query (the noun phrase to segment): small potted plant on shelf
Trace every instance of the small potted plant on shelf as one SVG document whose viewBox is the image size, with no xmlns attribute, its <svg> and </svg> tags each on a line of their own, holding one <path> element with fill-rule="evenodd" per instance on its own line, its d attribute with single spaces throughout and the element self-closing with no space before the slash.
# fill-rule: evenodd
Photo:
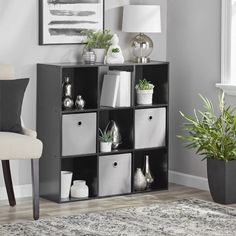
<svg viewBox="0 0 236 236">
<path fill-rule="evenodd" d="M 143 80 L 139 80 L 135 87 L 137 96 L 137 104 L 142 105 L 152 104 L 153 93 L 154 85 L 150 83 L 150 82 L 145 79 L 141 79 Z"/>
<path fill-rule="evenodd" d="M 112 143 L 113 137 L 111 133 L 112 132 L 107 131 L 108 125 L 107 125 L 105 129 L 102 131 L 99 127 L 99 133 L 100 147 L 100 151 L 103 152 L 111 152 Z"/>
<path fill-rule="evenodd" d="M 93 50 L 96 55 L 96 62 L 98 62 L 103 63 L 107 50 L 111 44 L 111 40 L 113 36 L 111 32 L 112 31 L 105 29 L 107 30 L 103 30 L 95 31 L 89 30 L 87 33 L 87 39 L 86 44 L 87 42 L 86 49 L 89 50 Z"/>
<path fill-rule="evenodd" d="M 115 57 L 119 57 L 120 55 L 120 49 L 118 48 L 113 48 L 112 51 L 112 56 Z"/>
<path fill-rule="evenodd" d="M 176 136 L 187 141 L 187 148 L 192 148 L 197 150 L 196 153 L 203 156 L 203 160 L 207 158 L 207 171 L 209 187 L 213 200 L 218 203 L 225 204 L 236 203 L 236 121 L 235 108 L 233 109 L 229 106 L 225 106 L 224 93 L 219 99 L 218 111 L 215 111 L 211 101 L 200 95 L 203 102 L 204 111 L 198 111 L 194 110 L 194 116 L 192 117 L 184 114 L 181 112 L 182 117 L 188 122 L 183 124 L 184 130 L 188 133 L 185 135 L 178 135 Z"/>
</svg>

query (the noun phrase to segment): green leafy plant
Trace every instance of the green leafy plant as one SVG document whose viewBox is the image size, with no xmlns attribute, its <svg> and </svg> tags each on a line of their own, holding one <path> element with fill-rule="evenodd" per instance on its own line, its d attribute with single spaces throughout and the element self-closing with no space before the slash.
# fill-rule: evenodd
<svg viewBox="0 0 236 236">
<path fill-rule="evenodd" d="M 107 30 L 103 30 L 95 31 L 89 30 L 86 34 L 87 38 L 87 42 L 86 40 L 87 46 L 85 46 L 89 49 L 97 48 L 101 48 L 108 49 L 108 48 L 111 44 L 111 40 L 113 36 L 111 32 L 112 31 L 105 29 Z"/>
<path fill-rule="evenodd" d="M 150 82 L 145 79 L 141 80 L 139 80 L 137 85 L 136 83 L 135 89 L 136 87 L 136 90 L 152 90 L 154 87 L 154 85 L 150 83 Z"/>
<path fill-rule="evenodd" d="M 120 49 L 118 48 L 113 48 L 112 51 L 112 53 L 119 53 L 120 51 Z"/>
<path fill-rule="evenodd" d="M 181 116 L 188 122 L 183 124 L 184 129 L 188 133 L 185 135 L 177 135 L 177 137 L 188 141 L 186 147 L 192 149 L 197 149 L 196 153 L 202 156 L 204 156 L 203 160 L 208 158 L 213 159 L 227 161 L 236 160 L 236 122 L 235 109 L 225 105 L 224 94 L 222 94 L 219 98 L 218 112 L 215 112 L 212 102 L 205 97 L 201 95 L 200 96 L 203 102 L 203 106 L 206 111 L 196 111 L 194 108 L 194 116 L 189 116 L 184 114 L 180 111 Z"/>
<path fill-rule="evenodd" d="M 108 125 L 110 124 L 108 124 L 104 130 L 101 130 L 99 127 L 99 140 L 102 142 L 112 142 L 113 137 L 111 133 L 107 131 Z"/>
</svg>

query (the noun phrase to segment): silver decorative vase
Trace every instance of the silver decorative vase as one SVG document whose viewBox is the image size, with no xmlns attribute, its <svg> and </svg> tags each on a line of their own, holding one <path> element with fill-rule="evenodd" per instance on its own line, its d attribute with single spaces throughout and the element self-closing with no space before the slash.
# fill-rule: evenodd
<svg viewBox="0 0 236 236">
<path fill-rule="evenodd" d="M 77 109 L 83 109 L 85 106 L 85 101 L 82 97 L 81 95 L 78 95 L 75 102 L 75 105 Z"/>
<path fill-rule="evenodd" d="M 74 104 L 74 102 L 72 98 L 72 86 L 70 80 L 70 78 L 69 77 L 65 77 L 65 80 L 63 86 L 63 94 L 62 105 L 63 109 L 69 109 L 73 108 Z"/>
<path fill-rule="evenodd" d="M 147 185 L 147 187 L 146 185 L 147 189 L 150 189 L 152 183 L 154 182 L 154 178 L 153 178 L 150 170 L 149 161 L 149 157 L 147 154 L 145 157 L 145 171 L 144 173 Z"/>
<path fill-rule="evenodd" d="M 108 129 L 107 127 L 108 133 L 110 133 L 111 134 L 113 138 L 112 141 L 112 149 L 117 149 L 119 145 L 120 145 L 122 140 L 121 139 L 121 135 L 118 127 L 115 121 L 113 120 L 111 120 L 108 125 Z"/>
<path fill-rule="evenodd" d="M 141 169 L 142 168 L 137 168 L 134 176 L 134 190 L 137 191 L 141 191 L 146 189 L 147 184 L 146 179 Z"/>
<path fill-rule="evenodd" d="M 83 60 L 85 64 L 95 64 L 96 60 L 96 55 L 94 51 L 90 51 L 84 50 L 83 56 Z"/>
</svg>

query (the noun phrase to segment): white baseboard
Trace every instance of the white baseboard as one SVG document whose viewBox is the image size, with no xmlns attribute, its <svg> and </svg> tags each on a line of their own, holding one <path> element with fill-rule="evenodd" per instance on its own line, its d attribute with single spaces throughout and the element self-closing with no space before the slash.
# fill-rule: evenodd
<svg viewBox="0 0 236 236">
<path fill-rule="evenodd" d="M 15 199 L 16 198 L 31 197 L 32 195 L 32 185 L 30 184 L 26 184 L 28 185 L 20 185 L 14 186 Z M 0 200 L 4 200 L 8 199 L 7 196 L 5 185 L 4 187 L 0 187 Z"/>
<path fill-rule="evenodd" d="M 208 181 L 207 178 L 200 177 L 186 174 L 178 172 L 173 171 L 169 171 L 169 182 L 177 184 L 186 186 L 209 191 Z"/>
</svg>

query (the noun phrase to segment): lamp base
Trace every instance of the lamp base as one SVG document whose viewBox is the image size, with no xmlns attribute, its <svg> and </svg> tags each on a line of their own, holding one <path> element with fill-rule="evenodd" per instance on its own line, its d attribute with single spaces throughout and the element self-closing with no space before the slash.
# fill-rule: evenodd
<svg viewBox="0 0 236 236">
<path fill-rule="evenodd" d="M 134 62 L 139 63 L 150 63 L 151 59 L 150 61 L 150 58 L 144 57 L 136 57 L 134 61 Z"/>
<path fill-rule="evenodd" d="M 153 49 L 153 42 L 151 38 L 146 35 L 142 33 L 140 33 L 133 38 L 131 42 L 131 51 L 135 59 L 134 59 L 136 63 L 148 63 L 150 62 L 150 58 L 149 57 Z"/>
</svg>

